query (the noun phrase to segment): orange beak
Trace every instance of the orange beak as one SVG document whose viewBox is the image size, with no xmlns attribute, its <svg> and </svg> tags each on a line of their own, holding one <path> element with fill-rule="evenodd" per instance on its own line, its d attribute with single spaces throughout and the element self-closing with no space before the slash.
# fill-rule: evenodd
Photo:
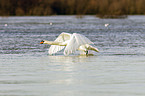
<svg viewBox="0 0 145 96">
<path fill-rule="evenodd" d="M 45 43 L 44 42 L 43 39 L 40 43 L 41 44 Z"/>
</svg>

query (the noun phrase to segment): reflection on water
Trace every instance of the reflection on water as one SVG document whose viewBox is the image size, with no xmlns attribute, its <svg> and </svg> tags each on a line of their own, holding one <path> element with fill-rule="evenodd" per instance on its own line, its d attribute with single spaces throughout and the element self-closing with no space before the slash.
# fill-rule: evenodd
<svg viewBox="0 0 145 96">
<path fill-rule="evenodd" d="M 86 55 L 82 56 L 82 55 L 75 56 L 75 55 L 74 56 L 49 56 L 50 59 L 54 60 L 56 62 L 57 61 L 57 62 L 68 63 L 72 62 L 72 63 L 75 63 L 75 62 L 91 62 L 89 61 L 90 58 L 89 57 L 91 57 L 91 56 L 85 56 Z M 94 56 L 94 57 L 97 57 L 97 56 Z M 92 56 L 93 57 L 93 56 Z"/>
<path fill-rule="evenodd" d="M 23 94 L 27 95 L 38 96 L 44 95 L 45 96 L 52 95 L 56 96 L 73 95 L 80 95 L 84 96 L 95 95 L 99 95 L 104 96 L 109 93 L 111 96 L 115 96 L 119 94 L 124 95 L 128 94 L 131 95 L 136 96 L 135 94 L 143 95 L 145 94 L 144 89 L 144 78 L 145 80 L 144 73 L 144 67 L 145 69 L 144 62 L 144 57 L 136 58 L 136 56 L 131 57 L 125 58 L 127 56 L 62 56 L 64 55 L 58 56 L 50 56 L 34 57 L 27 55 L 23 56 L 23 55 L 16 56 L 10 55 L 3 55 L 2 58 L 9 58 L 6 62 L 1 64 L 0 67 L 0 87 L 1 91 L 0 92 L 0 96 L 2 93 L 2 96 L 6 95 L 23 96 Z M 3 59 L 0 59 L 0 62 L 3 62 Z"/>
<path fill-rule="evenodd" d="M 144 84 L 145 76 L 144 77 L 145 70 L 145 41 L 145 29 L 144 25 L 145 21 L 145 16 L 129 16 L 125 19 L 100 19 L 93 16 L 85 16 L 81 19 L 75 18 L 75 16 L 50 16 L 48 17 L 8 17 L 6 18 L 0 17 L 0 42 L 2 42 L 0 48 L 0 96 L 145 96 L 145 82 Z M 100 51 L 100 53 L 97 53 L 93 56 L 82 56 L 77 54 L 73 54 L 69 56 L 64 56 L 62 51 L 52 56 L 48 55 L 48 51 L 49 45 L 41 45 L 38 43 L 42 40 L 48 40 L 52 41 L 62 32 L 68 32 L 72 33 L 76 32 L 84 35 L 90 39 L 96 46 Z M 109 26 L 105 27 L 104 24 L 109 24 Z M 51 22 L 54 24 L 50 26 L 49 22 Z"/>
</svg>

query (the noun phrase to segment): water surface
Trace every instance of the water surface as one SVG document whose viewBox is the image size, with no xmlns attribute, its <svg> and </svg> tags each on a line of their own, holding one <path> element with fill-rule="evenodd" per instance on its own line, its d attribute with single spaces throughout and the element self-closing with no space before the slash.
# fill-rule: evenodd
<svg viewBox="0 0 145 96">
<path fill-rule="evenodd" d="M 57 16 L 39 17 L 0 17 L 0 43 L 1 41 L 0 50 L 0 96 L 145 96 L 145 77 L 144 75 L 145 71 L 145 16 L 130 16 L 125 19 L 100 19 L 93 16 L 84 16 L 84 18 L 76 18 L 76 16 Z M 89 38 L 101 52 L 95 54 L 94 56 L 81 56 L 77 53 L 69 56 L 64 56 L 62 51 L 53 56 L 48 55 L 48 51 L 49 45 L 42 45 L 38 43 L 42 40 L 54 40 L 61 32 L 78 33 L 82 34 Z M 103 26 L 106 24 L 110 25 L 107 27 Z"/>
</svg>

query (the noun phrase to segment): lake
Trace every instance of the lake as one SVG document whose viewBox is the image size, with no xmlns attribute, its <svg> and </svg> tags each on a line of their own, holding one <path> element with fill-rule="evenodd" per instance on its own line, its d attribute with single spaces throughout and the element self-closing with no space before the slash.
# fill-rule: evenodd
<svg viewBox="0 0 145 96">
<path fill-rule="evenodd" d="M 46 16 L 38 17 L 40 16 L 28 17 L 0 17 L 0 83 L 0 96 L 145 96 L 145 30 L 145 16 L 136 15 L 134 16 L 129 16 L 125 19 L 100 19 L 94 16 L 83 16 L 83 18 L 78 18 L 75 16 Z M 64 56 L 62 51 L 52 56 L 48 54 L 48 49 L 50 45 L 39 44 L 41 40 L 48 40 L 52 41 L 56 39 L 58 35 L 63 32 L 74 33 L 82 34 L 91 40 L 100 51 L 99 53 L 94 53 L 94 56 L 80 56 L 77 52 L 69 56 Z M 105 24 L 110 24 L 106 27 Z"/>
</svg>

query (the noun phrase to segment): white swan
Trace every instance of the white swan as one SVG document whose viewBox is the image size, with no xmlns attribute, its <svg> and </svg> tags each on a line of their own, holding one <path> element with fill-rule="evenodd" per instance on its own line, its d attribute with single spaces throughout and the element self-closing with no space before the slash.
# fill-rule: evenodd
<svg viewBox="0 0 145 96">
<path fill-rule="evenodd" d="M 71 34 L 69 33 L 62 32 L 56 39 L 55 41 L 51 41 L 43 40 L 39 43 L 42 44 L 47 44 L 51 45 L 48 52 L 50 55 L 57 53 L 57 52 L 62 50 L 63 48 L 64 50 L 64 55 L 68 55 L 76 51 L 76 50 L 83 51 L 81 52 L 85 53 L 85 55 L 88 55 L 88 50 L 92 50 L 98 52 L 100 51 L 96 48 L 88 44 L 93 44 L 91 45 L 95 44 L 88 39 L 88 38 L 83 35 L 76 33 Z M 65 46 L 65 50 L 64 48 Z"/>
</svg>

